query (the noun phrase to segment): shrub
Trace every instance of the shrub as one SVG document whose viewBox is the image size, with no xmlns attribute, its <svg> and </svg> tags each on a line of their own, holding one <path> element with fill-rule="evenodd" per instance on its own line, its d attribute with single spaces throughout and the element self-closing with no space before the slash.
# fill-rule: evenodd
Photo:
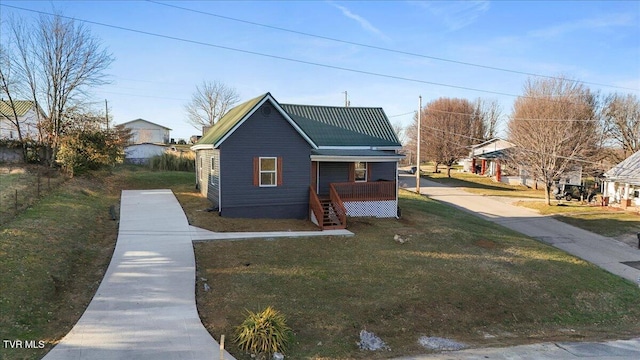
<svg viewBox="0 0 640 360">
<path fill-rule="evenodd" d="M 286 319 L 281 313 L 269 306 L 261 312 L 255 314 L 247 309 L 247 317 L 240 326 L 236 327 L 236 336 L 235 340 L 243 351 L 253 354 L 265 354 L 270 356 L 277 352 L 283 353 L 291 339 L 292 335 L 291 329 L 286 324 Z"/>
<path fill-rule="evenodd" d="M 195 172 L 195 155 L 191 152 L 180 152 L 179 156 L 172 153 L 165 153 L 161 155 L 153 157 L 149 161 L 149 166 L 152 170 L 173 171 L 182 171 Z"/>
</svg>

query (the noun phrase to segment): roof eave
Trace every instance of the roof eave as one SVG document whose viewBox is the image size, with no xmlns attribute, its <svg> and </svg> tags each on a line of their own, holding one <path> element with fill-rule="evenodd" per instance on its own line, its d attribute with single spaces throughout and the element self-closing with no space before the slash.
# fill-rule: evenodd
<svg viewBox="0 0 640 360">
<path fill-rule="evenodd" d="M 190 149 L 194 151 L 201 150 L 215 149 L 213 144 L 197 144 L 190 147 Z"/>
<path fill-rule="evenodd" d="M 339 155 L 310 155 L 310 159 L 313 161 L 324 162 L 397 162 L 404 158 L 404 155 L 373 156 L 371 155 L 360 156 L 354 155 L 347 155 L 343 156 Z"/>
</svg>

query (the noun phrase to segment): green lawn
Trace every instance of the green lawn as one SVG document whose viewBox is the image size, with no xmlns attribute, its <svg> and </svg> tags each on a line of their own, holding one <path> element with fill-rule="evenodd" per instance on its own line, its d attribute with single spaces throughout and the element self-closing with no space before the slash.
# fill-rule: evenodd
<svg viewBox="0 0 640 360">
<path fill-rule="evenodd" d="M 429 199 L 402 192 L 403 219 L 349 219 L 349 228 L 357 235 L 350 238 L 335 237 L 200 243 L 195 245 L 198 271 L 197 300 L 203 323 L 217 339 L 224 333 L 228 340 L 242 320 L 246 309 L 257 311 L 271 305 L 285 314 L 295 333 L 295 343 L 288 355 L 296 359 L 344 359 L 385 358 L 428 352 L 417 345 L 417 339 L 422 335 L 447 337 L 475 346 L 487 346 L 529 343 L 535 341 L 618 338 L 640 334 L 640 309 L 637 305 L 640 290 L 633 284 L 558 250 Z M 393 350 L 376 354 L 359 351 L 356 342 L 361 329 L 372 331 L 384 339 Z M 403 246 L 392 240 L 396 233 L 410 238 Z M 227 348 L 240 359 L 249 359 L 230 343 Z M 204 293 L 202 277 L 213 289 Z"/>
<path fill-rule="evenodd" d="M 297 336 L 289 358 L 345 359 L 386 357 L 425 352 L 416 345 L 418 335 L 446 336 L 477 346 L 523 343 L 553 339 L 600 339 L 640 335 L 640 310 L 636 305 L 640 292 L 636 286 L 559 251 L 433 201 L 402 192 L 403 219 L 349 219 L 349 228 L 358 235 L 350 238 L 334 237 L 203 243 L 195 245 L 198 271 L 197 298 L 202 320 L 216 338 L 225 333 L 229 350 L 234 351 L 230 338 L 246 309 L 257 310 L 272 304 L 286 315 Z M 194 191 L 194 173 L 155 172 L 139 167 L 127 166 L 71 179 L 0 227 L 0 334 L 3 339 L 46 340 L 49 347 L 67 333 L 80 316 L 96 290 L 110 260 L 117 233 L 117 223 L 109 219 L 109 205 L 119 206 L 120 189 L 171 188 L 177 195 L 191 220 L 207 225 L 218 215 L 201 212 L 208 203 Z M 364 328 L 380 335 L 393 350 L 376 356 L 362 352 L 354 345 L 359 331 Z M 40 358 L 47 350 L 3 350 L 0 357 L 7 360 Z M 241 221 L 244 230 L 260 230 L 266 222 Z M 403 246 L 392 240 L 395 233 L 411 237 Z M 200 278 L 206 278 L 213 291 L 203 292 Z M 285 229 L 292 224 L 285 222 L 272 227 Z M 485 333 L 497 336 L 485 339 Z"/>
<path fill-rule="evenodd" d="M 614 238 L 631 234 L 633 235 L 640 232 L 640 214 L 621 210 L 617 208 L 588 205 L 576 201 L 564 202 L 549 206 L 543 203 L 538 203 L 523 201 L 518 203 L 518 205 L 534 209 L 542 214 L 553 215 L 556 219 L 589 231 L 605 236 L 614 237 Z"/>
<path fill-rule="evenodd" d="M 472 193 L 481 194 L 489 196 L 521 197 L 526 198 L 544 198 L 544 191 L 532 189 L 524 186 L 511 185 L 503 183 L 497 182 L 491 177 L 482 176 L 470 173 L 460 172 L 456 169 L 452 169 L 451 174 L 451 178 L 447 177 L 446 167 L 439 167 L 439 173 L 435 173 L 432 165 L 422 165 L 422 177 L 443 184 L 450 186 L 463 188 Z"/>
<path fill-rule="evenodd" d="M 38 201 L 38 199 L 54 190 L 67 179 L 56 171 L 43 166 L 29 165 L 22 166 L 16 165 L 2 165 L 0 168 L 0 225 L 4 224 L 33 204 Z"/>
<path fill-rule="evenodd" d="M 112 204 L 118 209 L 121 189 L 171 188 L 181 192 L 193 188 L 194 173 L 166 172 L 152 172 L 142 167 L 122 166 L 111 172 L 95 172 L 66 181 L 48 195 L 44 195 L 31 206 L 24 208 L 0 227 L 0 334 L 2 339 L 43 340 L 47 342 L 46 348 L 41 350 L 1 350 L 1 359 L 38 359 L 56 342 L 69 331 L 81 315 L 93 296 L 109 263 L 117 235 L 117 222 L 110 219 L 109 208 Z M 32 179 L 28 172 L 12 179 Z"/>
</svg>

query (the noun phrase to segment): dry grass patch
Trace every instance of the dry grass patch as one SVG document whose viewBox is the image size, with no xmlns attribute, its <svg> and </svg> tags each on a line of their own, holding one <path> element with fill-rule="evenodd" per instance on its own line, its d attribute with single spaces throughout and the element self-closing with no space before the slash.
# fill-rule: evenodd
<svg viewBox="0 0 640 360">
<path fill-rule="evenodd" d="M 5 224 L 29 207 L 33 205 L 41 198 L 50 193 L 67 179 L 54 169 L 43 166 L 33 165 L 2 165 L 0 168 L 0 225 Z"/>
<path fill-rule="evenodd" d="M 384 358 L 427 352 L 416 343 L 421 335 L 447 337 L 475 346 L 518 344 L 536 341 L 615 338 L 640 334 L 640 309 L 636 306 L 640 290 L 632 283 L 610 274 L 565 253 L 480 219 L 430 200 L 402 192 L 403 219 L 349 219 L 349 229 L 357 234 L 350 238 L 334 237 L 199 243 L 195 245 L 198 276 L 196 296 L 202 321 L 216 339 L 222 334 L 229 336 L 242 321 L 245 309 L 256 311 L 270 305 L 276 307 L 286 316 L 295 334 L 295 341 L 288 355 L 297 359 L 357 359 Z M 393 351 L 374 354 L 358 350 L 356 343 L 361 329 L 372 331 L 386 342 Z M 392 240 L 395 234 L 408 235 L 409 241 L 402 245 Z M 230 343 L 228 349 L 240 359 L 249 358 Z M 204 279 L 212 290 L 203 292 Z"/>
</svg>

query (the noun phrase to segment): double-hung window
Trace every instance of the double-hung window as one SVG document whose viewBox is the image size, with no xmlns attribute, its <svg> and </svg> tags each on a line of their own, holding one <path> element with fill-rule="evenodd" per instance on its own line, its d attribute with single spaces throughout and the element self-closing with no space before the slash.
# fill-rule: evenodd
<svg viewBox="0 0 640 360">
<path fill-rule="evenodd" d="M 259 185 L 262 187 L 266 187 L 277 186 L 277 157 L 259 157 Z"/>
<path fill-rule="evenodd" d="M 366 182 L 367 180 L 367 163 L 365 162 L 356 162 L 354 168 L 355 174 L 354 178 L 356 182 Z"/>
</svg>

